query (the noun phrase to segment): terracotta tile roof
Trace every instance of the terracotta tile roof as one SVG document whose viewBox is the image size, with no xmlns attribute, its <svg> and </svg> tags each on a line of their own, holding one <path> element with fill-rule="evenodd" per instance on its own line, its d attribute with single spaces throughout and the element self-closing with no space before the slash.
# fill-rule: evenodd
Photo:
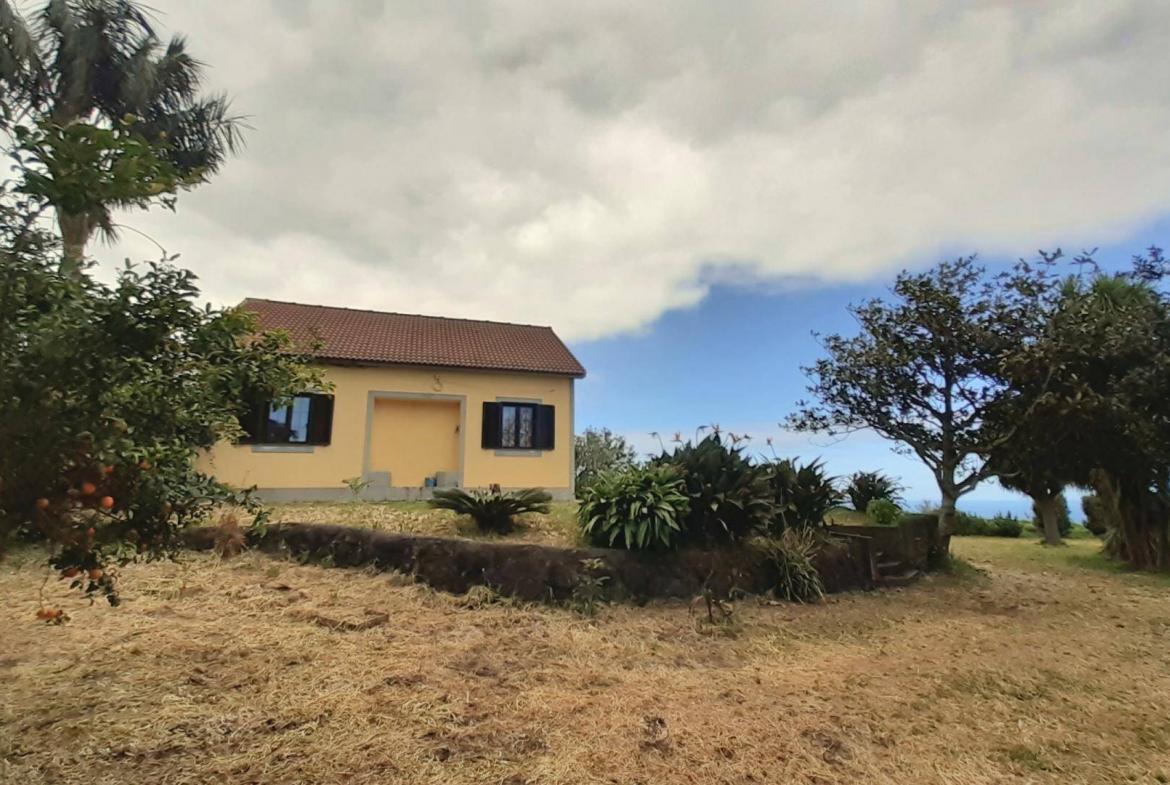
<svg viewBox="0 0 1170 785">
<path fill-rule="evenodd" d="M 242 302 L 240 308 L 256 313 L 264 329 L 284 329 L 302 346 L 320 341 L 323 345 L 316 355 L 325 360 L 518 371 L 583 377 L 586 371 L 550 327 L 360 310 L 249 298 Z"/>
</svg>

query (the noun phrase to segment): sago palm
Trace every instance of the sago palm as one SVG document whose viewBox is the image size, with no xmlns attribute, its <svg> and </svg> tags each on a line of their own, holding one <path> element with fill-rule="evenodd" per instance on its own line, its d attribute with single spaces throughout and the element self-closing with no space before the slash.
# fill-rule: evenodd
<svg viewBox="0 0 1170 785">
<path fill-rule="evenodd" d="M 200 94 L 201 64 L 187 53 L 184 37 L 174 36 L 165 45 L 155 32 L 147 9 L 130 0 L 51 0 L 38 11 L 22 17 L 10 0 L 0 0 L 0 89 L 5 110 L 15 119 L 64 127 L 79 122 L 108 126 L 130 120 L 133 131 L 160 148 L 169 161 L 187 178 L 198 179 L 216 171 L 227 155 L 240 145 L 240 120 L 231 116 L 225 96 Z M 76 272 L 83 257 L 86 244 L 96 229 L 113 236 L 110 209 L 122 206 L 116 203 L 96 206 L 78 215 L 55 205 L 64 248 L 61 271 Z"/>
<path fill-rule="evenodd" d="M 475 522 L 478 529 L 485 532 L 504 533 L 512 532 L 514 516 L 526 513 L 540 513 L 547 514 L 550 510 L 551 495 L 539 489 L 523 489 L 507 492 L 478 490 L 470 492 L 457 488 L 435 490 L 429 505 L 434 508 L 450 510 L 470 516 Z"/>
</svg>

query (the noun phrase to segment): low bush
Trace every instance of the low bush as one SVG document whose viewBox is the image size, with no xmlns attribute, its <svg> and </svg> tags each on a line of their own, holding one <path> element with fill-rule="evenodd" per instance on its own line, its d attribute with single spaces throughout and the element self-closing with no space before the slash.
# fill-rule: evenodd
<svg viewBox="0 0 1170 785">
<path fill-rule="evenodd" d="M 70 585 L 117 602 L 114 565 L 174 556 L 182 546 L 181 533 L 187 526 L 204 521 L 219 505 L 236 504 L 260 513 L 254 498 L 197 469 L 199 452 L 242 435 L 239 419 L 255 400 L 278 400 L 321 384 L 321 377 L 283 334 L 262 334 L 254 317 L 241 311 L 204 308 L 193 274 L 164 263 L 122 268 L 111 284 L 59 273 L 49 255 L 15 253 L 6 234 L 14 217 L 0 207 L 0 548 L 8 537 L 46 542 L 51 550 L 51 564 Z"/>
<path fill-rule="evenodd" d="M 1001 513 L 993 517 L 989 524 L 989 532 L 990 536 L 1017 538 L 1021 536 L 1023 529 L 1023 525 L 1021 521 L 1013 515 Z"/>
<path fill-rule="evenodd" d="M 955 520 L 954 534 L 961 536 L 990 536 L 990 523 L 988 519 L 960 511 L 956 511 Z"/>
<path fill-rule="evenodd" d="M 794 459 L 780 459 L 768 465 L 768 480 L 772 493 L 775 516 L 769 529 L 775 536 L 790 528 L 816 528 L 823 525 L 825 515 L 842 501 L 842 496 L 836 487 L 836 479 L 827 475 L 821 462 L 817 459 L 802 465 Z"/>
<path fill-rule="evenodd" d="M 715 432 L 695 444 L 688 442 L 677 447 L 673 453 L 663 453 L 652 461 L 652 466 L 673 466 L 682 478 L 690 504 L 681 532 L 681 539 L 688 544 L 715 545 L 739 541 L 757 532 L 767 530 L 774 516 L 773 497 L 766 468 L 754 465 L 743 455 L 743 447 L 725 444 L 720 434 Z"/>
<path fill-rule="evenodd" d="M 1081 501 L 1085 519 L 1085 528 L 1094 535 L 1100 537 L 1104 536 L 1109 528 L 1109 513 L 1102 498 L 1093 494 L 1084 495 Z"/>
<path fill-rule="evenodd" d="M 819 600 L 824 594 L 823 583 L 813 561 L 820 546 L 820 533 L 813 529 L 788 529 L 777 537 L 760 538 L 752 542 L 765 561 L 777 572 L 773 592 L 779 598 L 802 603 Z"/>
<path fill-rule="evenodd" d="M 540 489 L 524 489 L 510 492 L 490 491 L 469 491 L 455 488 L 436 490 L 429 503 L 432 508 L 451 510 L 471 517 L 480 531 L 495 533 L 508 533 L 514 529 L 514 516 L 531 512 L 548 514 L 552 496 Z"/>
<path fill-rule="evenodd" d="M 905 511 L 900 516 L 899 523 L 911 526 L 928 525 L 931 523 L 938 523 L 938 512 L 913 512 Z"/>
<path fill-rule="evenodd" d="M 631 550 L 672 548 L 682 539 L 682 528 L 690 511 L 690 503 L 683 480 L 672 466 L 631 467 L 624 472 L 604 472 L 583 492 L 578 512 L 578 519 L 583 536 L 592 545 L 603 547 L 617 547 Z"/>
<path fill-rule="evenodd" d="M 954 534 L 962 536 L 1019 537 L 1024 529 L 1022 521 L 1009 513 L 1000 513 L 989 519 L 959 511 L 956 515 L 956 526 Z"/>
<path fill-rule="evenodd" d="M 857 472 L 849 477 L 845 490 L 845 494 L 854 510 L 858 512 L 867 512 L 870 502 L 877 500 L 887 500 L 896 504 L 900 501 L 899 494 L 905 489 L 896 480 L 880 472 Z"/>
<path fill-rule="evenodd" d="M 879 526 L 894 526 L 898 524 L 901 517 L 901 511 L 897 504 L 888 498 L 875 498 L 869 502 L 865 511 L 872 523 Z"/>
<path fill-rule="evenodd" d="M 577 498 L 583 498 L 585 491 L 602 477 L 604 473 L 624 471 L 637 464 L 637 455 L 633 446 L 628 443 L 624 437 L 613 433 L 607 428 L 587 428 L 583 434 L 579 434 L 574 437 L 574 465 L 576 473 L 575 485 Z"/>
</svg>

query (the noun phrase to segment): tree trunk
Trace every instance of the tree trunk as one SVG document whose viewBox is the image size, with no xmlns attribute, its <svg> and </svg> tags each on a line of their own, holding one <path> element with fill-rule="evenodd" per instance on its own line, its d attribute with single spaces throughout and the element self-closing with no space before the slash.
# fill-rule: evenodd
<svg viewBox="0 0 1170 785">
<path fill-rule="evenodd" d="M 1058 512 L 1058 496 L 1034 496 L 1033 501 L 1041 522 L 1045 545 L 1054 546 L 1064 544 L 1059 531 Z"/>
<path fill-rule="evenodd" d="M 939 510 L 939 537 L 948 537 L 952 535 L 956 527 L 956 513 L 957 495 L 952 492 L 942 491 L 942 498 Z"/>
<path fill-rule="evenodd" d="M 59 268 L 59 272 L 64 275 L 77 276 L 81 274 L 82 264 L 84 260 L 85 248 L 94 227 L 88 216 L 83 214 L 71 214 L 58 209 L 58 223 L 62 238 L 63 252 L 62 258 Z"/>
<path fill-rule="evenodd" d="M 951 537 L 956 528 L 956 504 L 958 496 L 952 492 L 943 491 L 938 516 L 937 536 L 930 550 L 931 569 L 941 567 L 949 557 L 949 550 Z"/>
<path fill-rule="evenodd" d="M 1091 484 L 1100 503 L 1100 509 L 1106 525 L 1106 531 L 1103 536 L 1103 551 L 1108 558 L 1119 559 L 1125 558 L 1123 554 L 1122 528 L 1119 493 L 1117 485 L 1110 475 L 1102 469 L 1094 469 L 1089 475 Z"/>
<path fill-rule="evenodd" d="M 1121 495 L 1121 527 L 1117 533 L 1120 537 L 1120 554 L 1132 567 L 1142 570 L 1165 570 L 1170 562 L 1170 536 L 1166 533 L 1170 522 L 1170 509 L 1157 495 L 1144 488 L 1123 488 Z"/>
<path fill-rule="evenodd" d="M 1133 568 L 1143 570 L 1170 570 L 1170 506 L 1163 494 L 1155 493 L 1143 486 L 1119 481 L 1103 470 L 1096 470 L 1090 475 L 1092 483 L 1109 517 L 1109 527 L 1104 540 L 1104 551 L 1107 556 L 1127 562 Z"/>
</svg>

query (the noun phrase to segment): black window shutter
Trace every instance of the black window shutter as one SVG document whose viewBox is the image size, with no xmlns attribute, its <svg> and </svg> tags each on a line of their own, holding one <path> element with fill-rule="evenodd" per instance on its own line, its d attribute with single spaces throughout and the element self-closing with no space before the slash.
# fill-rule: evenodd
<svg viewBox="0 0 1170 785">
<path fill-rule="evenodd" d="M 495 449 L 501 447 L 501 404 L 494 402 L 483 402 L 482 449 Z"/>
<path fill-rule="evenodd" d="M 310 399 L 310 407 L 308 429 L 308 443 L 316 445 L 328 445 L 331 441 L 331 437 L 334 403 L 334 396 L 324 394 L 311 394 Z"/>
<path fill-rule="evenodd" d="M 265 423 L 264 416 L 268 409 L 268 405 L 256 403 L 249 406 L 245 413 L 240 416 L 239 421 L 244 434 L 238 441 L 242 444 L 253 444 L 263 440 Z"/>
<path fill-rule="evenodd" d="M 535 449 L 550 450 L 555 448 L 555 407 L 551 405 L 538 405 L 536 409 L 536 422 L 534 443 Z"/>
</svg>

